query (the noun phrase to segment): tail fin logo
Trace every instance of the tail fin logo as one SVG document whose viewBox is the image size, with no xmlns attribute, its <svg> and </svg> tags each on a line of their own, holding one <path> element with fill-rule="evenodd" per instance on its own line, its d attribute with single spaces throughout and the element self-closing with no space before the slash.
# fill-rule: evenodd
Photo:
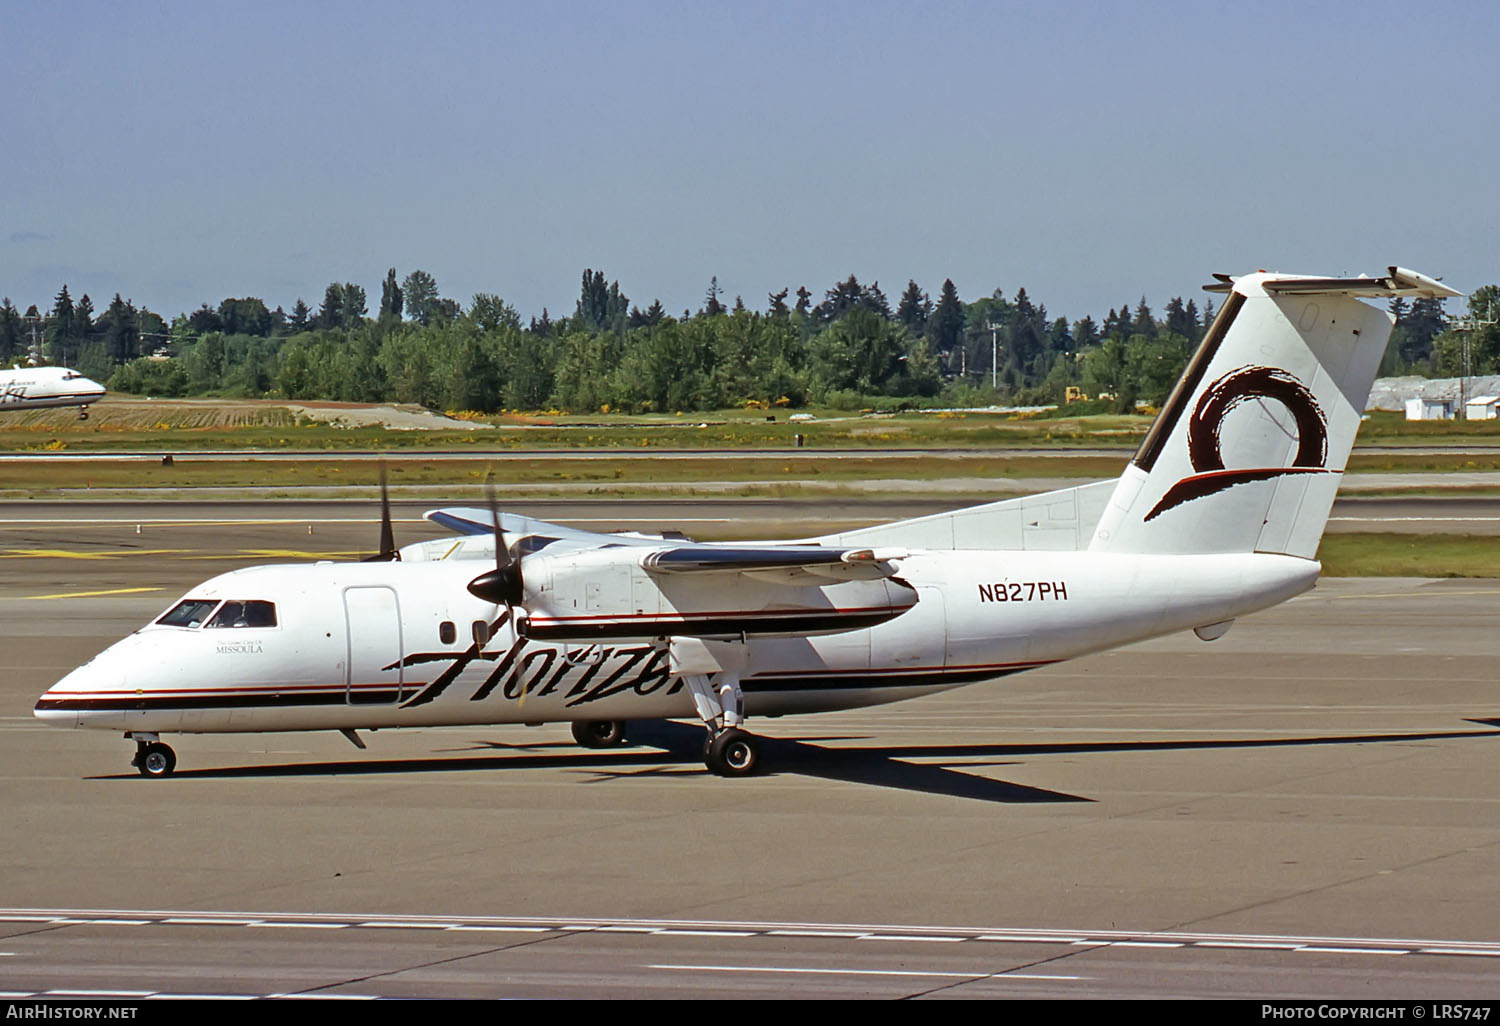
<svg viewBox="0 0 1500 1026">
<path fill-rule="evenodd" d="M 1144 518 L 1148 522 L 1165 511 L 1192 500 L 1221 492 L 1237 485 L 1292 474 L 1327 473 L 1327 420 L 1311 391 L 1293 375 L 1276 367 L 1248 366 L 1226 373 L 1205 389 L 1188 424 L 1188 445 L 1190 462 L 1197 473 L 1176 482 Z M 1241 403 L 1254 399 L 1274 399 L 1283 405 L 1294 417 L 1298 439 L 1297 452 L 1290 467 L 1226 469 L 1221 450 L 1223 424 L 1228 413 Z"/>
</svg>

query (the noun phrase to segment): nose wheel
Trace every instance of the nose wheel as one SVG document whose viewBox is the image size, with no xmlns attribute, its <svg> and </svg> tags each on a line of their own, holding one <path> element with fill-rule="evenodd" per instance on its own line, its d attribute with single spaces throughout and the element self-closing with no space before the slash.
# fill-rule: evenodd
<svg viewBox="0 0 1500 1026">
<path fill-rule="evenodd" d="M 176 768 L 176 759 L 174 751 L 170 746 L 155 740 L 149 741 L 137 738 L 137 752 L 131 763 L 144 778 L 163 778 L 171 775 Z"/>
</svg>

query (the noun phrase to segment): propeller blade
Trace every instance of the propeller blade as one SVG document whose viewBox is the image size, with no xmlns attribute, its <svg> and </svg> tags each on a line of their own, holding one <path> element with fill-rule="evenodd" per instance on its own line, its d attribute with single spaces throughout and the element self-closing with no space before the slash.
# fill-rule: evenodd
<svg viewBox="0 0 1500 1026">
<path fill-rule="evenodd" d="M 380 547 L 377 555 L 368 557 L 363 561 L 397 561 L 400 557 L 395 545 L 389 500 L 386 463 L 382 460 L 379 465 L 379 474 L 382 514 L 381 518 Z"/>
<path fill-rule="evenodd" d="M 487 475 L 485 489 L 486 501 L 492 517 L 492 521 L 495 538 L 495 554 L 497 570 L 503 569 L 510 564 L 511 560 L 508 548 L 505 543 L 503 531 L 501 526 L 500 513 L 495 491 L 492 481 Z"/>
</svg>

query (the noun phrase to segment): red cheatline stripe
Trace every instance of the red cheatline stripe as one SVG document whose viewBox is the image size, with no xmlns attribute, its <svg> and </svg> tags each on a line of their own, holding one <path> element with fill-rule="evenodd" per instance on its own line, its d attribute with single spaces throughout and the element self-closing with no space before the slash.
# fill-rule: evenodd
<svg viewBox="0 0 1500 1026">
<path fill-rule="evenodd" d="M 226 694 L 281 694 L 291 692 L 325 692 L 336 693 L 351 690 L 391 689 L 399 686 L 404 690 L 424 687 L 428 682 L 405 681 L 401 682 L 392 681 L 385 683 L 364 683 L 349 685 L 338 683 L 299 685 L 247 685 L 235 687 L 190 689 L 178 688 L 165 690 L 139 689 L 112 691 L 48 691 L 45 697 L 61 699 L 76 697 L 85 698 L 98 698 L 169 697 Z"/>
</svg>

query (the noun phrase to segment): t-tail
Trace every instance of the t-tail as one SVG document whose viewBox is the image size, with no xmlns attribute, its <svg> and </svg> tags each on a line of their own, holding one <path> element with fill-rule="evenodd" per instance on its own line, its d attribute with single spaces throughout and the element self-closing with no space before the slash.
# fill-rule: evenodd
<svg viewBox="0 0 1500 1026">
<path fill-rule="evenodd" d="M 1216 319 L 1114 491 L 1088 545 L 1093 551 L 1164 554 L 1264 552 L 1314 558 L 1394 321 L 1390 314 L 1360 299 L 1399 296 L 1445 299 L 1460 293 L 1424 275 L 1393 266 L 1378 278 L 1321 278 L 1260 272 L 1233 280 L 1223 275 L 1209 290 L 1227 293 Z"/>
</svg>

